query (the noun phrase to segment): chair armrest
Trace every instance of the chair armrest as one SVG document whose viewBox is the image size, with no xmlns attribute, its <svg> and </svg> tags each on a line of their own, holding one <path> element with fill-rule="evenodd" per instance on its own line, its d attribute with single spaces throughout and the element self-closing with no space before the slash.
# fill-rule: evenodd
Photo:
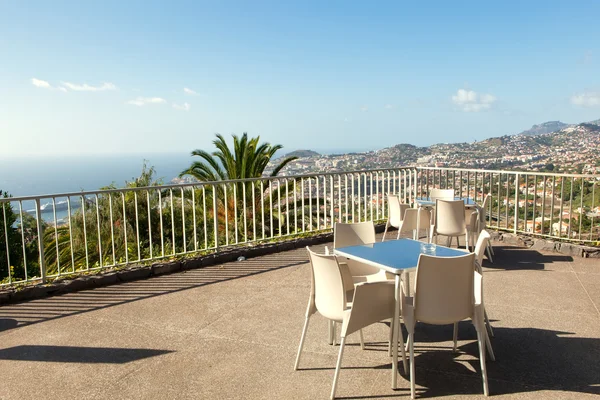
<svg viewBox="0 0 600 400">
<path fill-rule="evenodd" d="M 474 304 L 477 306 L 482 304 L 483 298 L 483 278 L 482 274 L 476 271 L 474 271 Z"/>
</svg>

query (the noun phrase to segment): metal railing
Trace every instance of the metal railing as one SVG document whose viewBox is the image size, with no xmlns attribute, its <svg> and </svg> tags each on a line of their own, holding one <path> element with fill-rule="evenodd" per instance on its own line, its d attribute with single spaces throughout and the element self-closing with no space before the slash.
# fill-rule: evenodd
<svg viewBox="0 0 600 400">
<path fill-rule="evenodd" d="M 469 197 L 481 203 L 487 193 L 493 198 L 487 211 L 488 227 L 544 237 L 591 243 L 599 240 L 599 201 L 595 192 L 599 177 L 592 175 L 563 175 L 526 172 L 418 167 L 331 173 L 131 188 L 0 199 L 0 285 L 4 286 L 27 282 L 44 282 L 53 278 L 188 254 L 215 251 L 224 246 L 247 245 L 333 229 L 334 222 L 379 221 L 387 219 L 387 194 L 397 194 L 404 203 L 413 203 L 415 197 L 426 196 L 431 188 L 454 188 L 456 196 Z"/>
<path fill-rule="evenodd" d="M 332 229 L 335 221 L 381 220 L 387 216 L 387 194 L 400 194 L 405 202 L 412 201 L 415 170 L 411 168 L 391 169 L 250 179 L 137 188 L 131 188 L 0 199 L 0 284 L 4 286 L 25 282 L 42 282 L 64 275 L 80 274 L 129 264 L 163 259 L 175 256 L 216 250 L 221 247 L 250 244 Z"/>
<path fill-rule="evenodd" d="M 600 181 L 600 175 L 556 174 L 539 172 L 419 167 L 417 175 L 417 194 L 424 195 L 431 187 L 454 188 L 457 196 L 473 198 L 476 202 L 482 203 L 487 194 L 491 195 L 491 200 L 487 211 L 489 228 L 554 239 L 591 244 L 596 244 L 600 239 L 600 201 L 597 188 Z"/>
</svg>

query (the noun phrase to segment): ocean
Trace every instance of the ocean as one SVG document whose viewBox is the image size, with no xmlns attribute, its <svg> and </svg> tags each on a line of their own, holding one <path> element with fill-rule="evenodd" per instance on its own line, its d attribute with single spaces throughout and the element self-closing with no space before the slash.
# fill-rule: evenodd
<svg viewBox="0 0 600 400">
<path fill-rule="evenodd" d="M 154 167 L 156 171 L 156 178 L 162 178 L 164 183 L 168 183 L 195 160 L 189 153 L 166 153 L 164 154 L 149 154 L 71 156 L 9 157 L 0 158 L 0 190 L 8 192 L 14 197 L 40 195 L 97 190 L 102 187 L 115 183 L 117 187 L 125 187 L 125 181 L 130 181 L 140 176 L 145 159 L 149 167 Z"/>
<path fill-rule="evenodd" d="M 114 183 L 117 188 L 125 187 L 126 181 L 132 181 L 141 175 L 144 160 L 147 166 L 156 168 L 155 179 L 160 179 L 167 184 L 195 161 L 200 159 L 187 153 L 156 153 L 152 154 L 134 154 L 92 155 L 80 156 L 76 155 L 64 156 L 50 155 L 38 156 L 0 157 L 0 190 L 16 197 L 51 195 L 62 193 L 75 193 L 83 191 L 93 191 Z M 67 215 L 65 198 L 58 198 L 56 218 L 59 223 L 64 221 Z M 54 217 L 51 204 L 40 204 L 46 211 L 42 213 L 42 218 L 48 222 L 53 222 Z M 23 201 L 23 211 L 33 214 L 35 206 L 34 201 Z M 322 154 L 341 154 L 353 151 L 340 149 L 316 150 Z M 279 157 L 290 151 L 286 149 L 276 153 L 275 158 Z M 72 208 L 77 208 L 79 204 L 71 203 Z M 13 202 L 13 207 L 18 213 L 18 209 Z"/>
<path fill-rule="evenodd" d="M 161 179 L 166 184 L 176 177 L 195 160 L 189 153 L 166 153 L 145 155 L 136 154 L 118 155 L 64 156 L 50 156 L 6 157 L 0 158 L 0 190 L 7 192 L 14 197 L 68 193 L 96 190 L 114 183 L 118 187 L 124 187 L 126 182 L 134 180 L 141 175 L 144 159 L 148 167 L 154 167 L 156 171 L 155 179 Z M 58 223 L 62 223 L 68 215 L 65 203 L 57 204 L 56 218 Z M 48 222 L 53 222 L 54 214 L 49 203 L 46 212 L 42 212 L 42 218 Z M 33 201 L 23 201 L 23 211 L 33 214 L 35 205 Z M 18 214 L 19 210 L 17 203 L 13 203 L 13 208 Z M 75 201 L 71 207 L 75 210 L 79 206 Z M 64 201 L 64 198 L 56 200 Z"/>
</svg>

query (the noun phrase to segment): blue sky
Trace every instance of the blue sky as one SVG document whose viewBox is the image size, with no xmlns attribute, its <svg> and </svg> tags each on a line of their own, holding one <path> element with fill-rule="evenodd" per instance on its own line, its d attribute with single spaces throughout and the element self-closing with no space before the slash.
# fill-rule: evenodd
<svg viewBox="0 0 600 400">
<path fill-rule="evenodd" d="M 427 145 L 440 142 L 464 142 L 520 132 L 533 124 L 555 119 L 571 123 L 600 119 L 600 3 L 596 1 L 458 2 L 357 2 L 343 1 L 261 2 L 152 2 L 148 1 L 50 2 L 0 0 L 0 156 L 55 154 L 187 152 L 197 148 L 212 149 L 214 134 L 248 133 L 290 149 L 327 149 L 360 150 L 383 148 L 400 143 Z"/>
</svg>

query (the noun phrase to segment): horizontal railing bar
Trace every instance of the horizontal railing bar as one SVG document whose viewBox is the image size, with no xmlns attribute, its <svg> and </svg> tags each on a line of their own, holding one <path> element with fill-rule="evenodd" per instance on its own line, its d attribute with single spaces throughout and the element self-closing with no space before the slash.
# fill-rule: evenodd
<svg viewBox="0 0 600 400">
<path fill-rule="evenodd" d="M 561 177 L 588 178 L 600 180 L 600 175 L 594 174 L 589 174 L 585 175 L 581 174 L 555 173 L 550 173 L 538 172 L 523 170 L 499 170 L 477 169 L 460 168 L 444 167 L 435 167 L 419 166 L 414 168 L 418 169 L 427 170 L 439 170 L 452 171 L 475 172 L 479 172 L 503 174 L 510 174 L 514 175 L 518 174 L 523 175 L 523 174 L 539 176 L 543 176 L 552 177 L 550 176 Z"/>
<path fill-rule="evenodd" d="M 130 192 L 146 190 L 156 190 L 180 188 L 191 187 L 198 187 L 239 183 L 253 182 L 269 180 L 280 180 L 284 178 L 291 179 L 298 179 L 328 176 L 359 174 L 387 171 L 394 171 L 415 168 L 410 166 L 403 166 L 405 167 L 349 171 L 306 174 L 300 175 L 280 175 L 273 177 L 267 176 L 256 178 L 249 178 L 203 182 L 195 182 L 171 184 L 156 186 L 145 186 L 145 187 L 106 189 L 90 191 L 70 192 L 39 195 L 4 198 L 0 198 L 0 204 L 4 202 L 21 201 L 29 201 L 39 199 L 60 198 L 65 197 L 88 196 L 99 194 L 104 194 Z"/>
</svg>

